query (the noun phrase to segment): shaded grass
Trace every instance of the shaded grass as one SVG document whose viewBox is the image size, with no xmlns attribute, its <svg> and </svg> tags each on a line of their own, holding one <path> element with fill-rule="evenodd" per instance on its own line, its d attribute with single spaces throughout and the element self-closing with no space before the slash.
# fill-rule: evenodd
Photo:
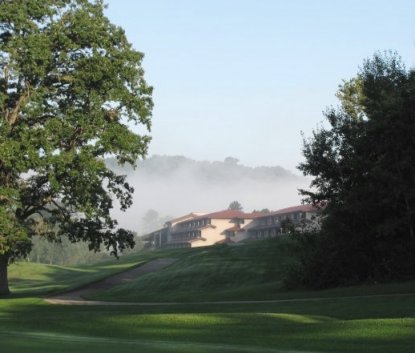
<svg viewBox="0 0 415 353">
<path fill-rule="evenodd" d="M 20 345 L 27 340 L 37 342 L 32 352 L 67 352 L 126 352 L 136 349 L 146 352 L 331 352 L 412 352 L 415 341 L 415 295 L 368 298 L 328 299 L 320 301 L 306 301 L 277 303 L 218 305 L 198 305 L 194 304 L 165 306 L 85 307 L 52 306 L 35 299 L 11 299 L 0 302 L 0 330 L 7 338 L 1 343 L 7 353 L 25 352 Z M 59 350 L 59 344 L 70 345 L 64 350 Z M 11 339 L 9 335 L 19 337 L 17 341 Z"/>
<path fill-rule="evenodd" d="M 30 263 L 19 262 L 11 265 L 9 272 L 9 279 L 12 296 L 20 296 L 28 294 L 37 294 L 37 295 L 53 293 L 73 289 L 104 278 L 108 276 L 142 264 L 145 261 L 118 262 L 114 261 L 98 264 L 80 267 L 68 267 Z"/>
<path fill-rule="evenodd" d="M 111 275 L 133 268 L 153 259 L 178 256 L 184 252 L 177 249 L 171 249 L 173 250 L 148 252 L 144 251 L 104 261 L 98 263 L 73 267 L 69 267 L 26 262 L 16 262 L 9 266 L 9 284 L 12 292 L 11 297 L 30 295 L 43 295 L 56 293 L 81 287 L 89 283 L 103 279 Z"/>
</svg>

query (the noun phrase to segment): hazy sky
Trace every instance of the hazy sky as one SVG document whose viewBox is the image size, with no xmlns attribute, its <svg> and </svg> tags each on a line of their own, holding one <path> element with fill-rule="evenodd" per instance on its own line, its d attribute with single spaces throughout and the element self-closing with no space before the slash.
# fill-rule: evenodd
<svg viewBox="0 0 415 353">
<path fill-rule="evenodd" d="M 106 13 L 112 22 L 122 26 L 136 49 L 145 53 L 144 67 L 148 84 L 154 85 L 153 138 L 149 154 L 183 155 L 199 160 L 222 160 L 228 156 L 237 157 L 244 165 L 279 165 L 294 171 L 301 158 L 302 139 L 300 130 L 310 137 L 311 132 L 323 119 L 322 111 L 328 106 L 337 104 L 334 94 L 342 80 L 354 76 L 365 58 L 372 56 L 375 51 L 392 49 L 399 52 L 407 66 L 415 66 L 415 1 L 411 0 L 338 0 L 290 0 L 106 0 L 109 6 Z"/>
</svg>

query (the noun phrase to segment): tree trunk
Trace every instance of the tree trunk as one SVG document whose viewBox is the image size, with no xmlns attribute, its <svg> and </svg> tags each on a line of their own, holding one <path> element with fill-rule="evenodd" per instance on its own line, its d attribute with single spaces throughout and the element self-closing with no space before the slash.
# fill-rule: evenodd
<svg viewBox="0 0 415 353">
<path fill-rule="evenodd" d="M 8 276 L 7 272 L 8 268 L 8 256 L 6 255 L 0 255 L 0 295 L 5 295 L 10 293 L 8 285 Z"/>
</svg>

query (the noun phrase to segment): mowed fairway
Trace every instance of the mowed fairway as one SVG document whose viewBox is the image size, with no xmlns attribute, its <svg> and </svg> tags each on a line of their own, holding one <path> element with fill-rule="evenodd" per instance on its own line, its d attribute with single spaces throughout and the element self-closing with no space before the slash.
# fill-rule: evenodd
<svg viewBox="0 0 415 353">
<path fill-rule="evenodd" d="M 2 300 L 1 305 L 0 327 L 3 352 L 129 352 L 139 348 L 145 352 L 224 352 L 228 351 L 251 352 L 284 352 L 289 351 L 314 352 L 413 352 L 415 341 L 414 296 L 389 296 L 387 297 L 336 299 L 325 299 L 321 301 L 286 302 L 270 304 L 198 305 L 152 306 L 148 307 L 132 306 L 108 307 L 98 306 L 90 307 L 48 305 L 37 299 Z"/>
<path fill-rule="evenodd" d="M 246 304 L 208 304 L 194 303 L 199 298 L 190 298 L 193 303 L 162 305 L 86 306 L 49 305 L 41 298 L 29 294 L 23 279 L 13 288 L 19 293 L 18 287 L 25 285 L 25 298 L 13 296 L 0 300 L 0 326 L 1 352 L 9 353 L 66 352 L 202 352 L 386 352 L 391 353 L 414 352 L 415 342 L 415 299 L 413 282 L 371 287 L 358 287 L 319 292 L 277 292 L 274 299 L 285 297 L 281 301 Z M 178 274 L 180 262 L 189 264 L 189 256 L 196 256 L 198 252 L 175 252 L 183 258 L 169 268 L 159 272 L 160 279 L 167 280 L 167 273 Z M 248 276 L 240 287 L 232 283 L 232 293 L 245 291 L 244 300 L 253 290 L 254 280 L 249 280 Z M 241 269 L 248 265 L 250 257 L 247 248 L 233 252 L 234 258 L 241 251 L 239 258 Z M 207 279 L 208 283 L 197 282 L 199 288 L 195 288 L 194 294 L 203 289 L 212 290 L 217 287 Z M 142 281 L 146 281 L 149 293 L 156 291 L 157 285 L 152 288 L 149 279 L 157 277 L 155 273 L 143 276 Z M 177 291 L 170 290 L 176 299 L 185 291 L 179 287 L 184 280 L 177 279 Z M 210 249 L 210 255 L 203 253 L 206 260 L 212 260 L 217 250 L 223 256 L 223 249 Z M 150 255 L 138 255 L 122 261 L 139 262 Z M 37 282 L 37 293 L 48 280 L 47 276 Z M 66 273 L 61 285 L 73 284 Z M 151 255 L 171 257 L 174 252 L 165 252 Z M 258 288 L 266 288 L 265 283 L 257 280 Z M 130 284 L 130 289 L 142 286 L 137 279 L 136 285 Z M 53 279 L 61 278 L 55 267 Z M 253 245 L 252 252 L 263 251 Z M 213 293 L 204 297 L 216 298 L 217 294 Z M 265 271 L 264 281 L 271 276 Z M 258 267 L 253 267 L 252 271 L 263 271 Z M 264 297 L 272 299 L 269 292 Z M 228 271 L 235 271 L 231 265 Z M 75 276 L 78 269 L 72 269 Z"/>
</svg>

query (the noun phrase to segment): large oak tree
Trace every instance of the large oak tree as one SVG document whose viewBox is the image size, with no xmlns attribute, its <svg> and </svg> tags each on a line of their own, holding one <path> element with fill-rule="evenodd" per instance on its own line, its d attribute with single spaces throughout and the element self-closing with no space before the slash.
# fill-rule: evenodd
<svg viewBox="0 0 415 353">
<path fill-rule="evenodd" d="M 32 235 L 39 234 L 53 240 L 66 234 L 72 242 L 87 241 L 91 250 L 98 250 L 103 246 L 114 253 L 134 245 L 132 232 L 119 228 L 109 213 L 116 198 L 123 211 L 131 205 L 133 190 L 122 176 L 107 168 L 104 159 L 109 156 L 116 157 L 119 163 L 133 163 L 146 154 L 150 138 L 145 134 L 149 131 L 152 105 L 151 95 L 152 89 L 145 82 L 141 65 L 143 55 L 132 48 L 121 28 L 112 24 L 103 14 L 104 6 L 101 1 L 73 0 L 1 0 L 0 5 L 0 294 L 8 293 L 7 265 L 16 258 L 30 252 Z M 139 135 L 130 129 L 133 124 L 143 127 Z"/>
</svg>

